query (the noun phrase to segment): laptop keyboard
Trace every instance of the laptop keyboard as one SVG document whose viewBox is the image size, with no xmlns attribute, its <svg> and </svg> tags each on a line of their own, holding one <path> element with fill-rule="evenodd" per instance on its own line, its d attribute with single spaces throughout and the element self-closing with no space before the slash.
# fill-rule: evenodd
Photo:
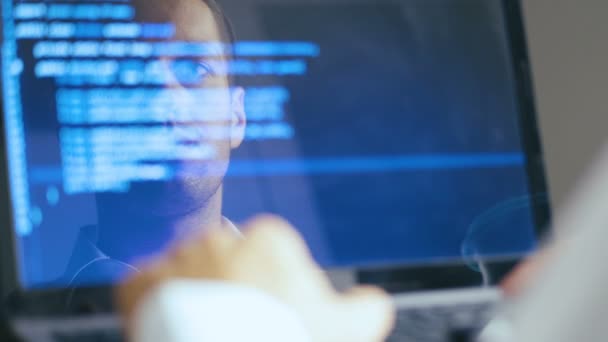
<svg viewBox="0 0 608 342">
<path fill-rule="evenodd" d="M 23 341 L 30 342 L 122 342 L 127 340 L 123 336 L 120 320 L 116 317 L 112 316 L 91 316 L 89 317 L 41 320 L 17 320 L 13 325 L 17 333 L 21 336 Z"/>
<path fill-rule="evenodd" d="M 483 303 L 452 305 L 448 306 L 400 308 L 397 315 L 396 328 L 386 342 L 468 342 L 473 341 L 472 337 L 484 327 L 490 320 L 496 304 L 495 302 L 481 302 Z"/>
<path fill-rule="evenodd" d="M 386 342 L 472 342 L 471 337 L 481 330 L 491 319 L 497 301 L 488 300 L 455 304 L 436 304 L 429 306 L 400 306 L 397 316 L 396 328 Z M 105 342 L 121 342 L 126 341 L 121 332 L 120 322 L 114 317 L 100 317 L 95 316 L 87 318 L 61 320 L 27 320 L 16 323 L 15 327 L 25 341 L 46 342 L 74 342 L 78 341 Z"/>
<path fill-rule="evenodd" d="M 121 332 L 117 330 L 106 329 L 94 331 L 96 330 L 82 332 L 62 333 L 57 333 L 53 334 L 52 340 L 55 342 L 121 342 L 126 341 Z"/>
</svg>

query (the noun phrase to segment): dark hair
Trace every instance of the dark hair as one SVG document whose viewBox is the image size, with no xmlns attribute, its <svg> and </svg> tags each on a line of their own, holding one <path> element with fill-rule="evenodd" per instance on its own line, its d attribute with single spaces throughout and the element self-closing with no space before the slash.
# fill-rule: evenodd
<svg viewBox="0 0 608 342">
<path fill-rule="evenodd" d="M 222 41 L 226 43 L 233 44 L 236 39 L 234 31 L 232 24 L 219 4 L 216 0 L 202 0 L 210 9 L 214 17 L 221 35 Z"/>
<path fill-rule="evenodd" d="M 146 0 L 131 0 L 133 5 L 136 10 L 136 21 L 146 22 L 163 23 L 167 21 L 166 12 L 174 9 L 174 7 L 180 5 L 172 2 L 174 0 L 158 0 L 154 1 Z M 216 23 L 218 31 L 220 32 L 220 39 L 223 43 L 230 44 L 234 43 L 235 39 L 234 31 L 231 22 L 229 21 L 222 8 L 216 0 L 201 0 L 210 10 Z"/>
<path fill-rule="evenodd" d="M 233 26 L 231 22 L 226 15 L 222 8 L 216 0 L 202 0 L 210 9 L 212 13 L 217 25 L 220 32 L 222 43 L 228 44 L 229 48 L 225 52 L 225 56 L 227 59 L 231 59 L 233 52 L 232 45 L 236 42 L 236 37 Z M 231 86 L 239 82 L 233 74 L 228 74 L 227 77 L 229 83 Z"/>
</svg>

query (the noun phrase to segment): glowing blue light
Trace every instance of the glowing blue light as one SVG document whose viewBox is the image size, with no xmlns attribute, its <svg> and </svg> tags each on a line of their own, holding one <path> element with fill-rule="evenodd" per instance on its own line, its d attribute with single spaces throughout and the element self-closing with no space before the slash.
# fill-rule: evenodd
<svg viewBox="0 0 608 342">
<path fill-rule="evenodd" d="M 23 3 L 15 6 L 14 11 L 14 15 L 16 19 L 20 19 L 24 20 L 29 19 L 36 19 L 41 18 L 45 15 L 46 11 L 46 5 L 42 3 Z"/>
<path fill-rule="evenodd" d="M 94 23 L 78 23 L 75 28 L 74 37 L 79 38 L 98 38 L 102 37 L 102 34 L 104 26 L 102 24 Z"/>
<path fill-rule="evenodd" d="M 50 186 L 52 187 L 48 187 L 46 193 L 46 197 L 47 201 L 50 206 L 56 206 L 59 202 L 60 198 L 60 194 L 58 189 L 54 186 Z"/>
<path fill-rule="evenodd" d="M 142 31 L 141 25 L 137 23 L 111 23 L 104 26 L 102 32 L 103 37 L 108 38 L 135 38 L 139 37 Z"/>
<path fill-rule="evenodd" d="M 320 52 L 319 46 L 313 43 L 305 42 L 239 42 L 234 45 L 234 54 L 238 56 L 300 56 L 315 57 L 319 56 Z"/>
<path fill-rule="evenodd" d="M 175 28 L 173 24 L 169 23 L 158 24 L 146 23 L 147 24 L 142 24 L 141 29 L 141 38 L 167 39 L 172 38 L 175 33 Z"/>
</svg>

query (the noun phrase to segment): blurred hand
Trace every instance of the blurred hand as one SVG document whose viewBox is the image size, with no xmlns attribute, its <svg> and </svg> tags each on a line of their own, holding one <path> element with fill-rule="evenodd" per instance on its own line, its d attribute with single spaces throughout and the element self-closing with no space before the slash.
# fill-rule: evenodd
<svg viewBox="0 0 608 342">
<path fill-rule="evenodd" d="M 127 320 L 131 322 L 134 310 L 145 295 L 160 284 L 174 278 L 188 278 L 227 281 L 259 289 L 275 297 L 292 309 L 300 318 L 315 342 L 372 342 L 385 340 L 394 323 L 394 309 L 389 297 L 379 289 L 366 287 L 356 288 L 342 295 L 335 291 L 327 278 L 314 262 L 303 240 L 289 224 L 277 218 L 269 217 L 260 217 L 245 225 L 245 239 L 223 230 L 213 230 L 201 238 L 195 238 L 179 246 L 120 286 L 117 292 L 118 305 Z"/>
<path fill-rule="evenodd" d="M 507 297 L 514 297 L 519 295 L 527 289 L 537 278 L 539 273 L 545 266 L 551 262 L 558 250 L 562 249 L 556 245 L 551 245 L 517 266 L 513 272 L 508 276 L 505 279 L 501 285 L 504 293 Z"/>
</svg>

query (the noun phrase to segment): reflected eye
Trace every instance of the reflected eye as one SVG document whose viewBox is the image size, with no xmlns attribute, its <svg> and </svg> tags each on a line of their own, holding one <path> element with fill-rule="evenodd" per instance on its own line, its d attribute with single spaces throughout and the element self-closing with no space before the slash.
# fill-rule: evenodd
<svg viewBox="0 0 608 342">
<path fill-rule="evenodd" d="M 211 67 L 207 64 L 202 62 L 198 62 L 189 60 L 181 60 L 172 62 L 171 68 L 175 78 L 180 84 L 187 85 L 196 85 L 201 83 L 208 77 L 213 74 Z"/>
<path fill-rule="evenodd" d="M 197 66 L 197 74 L 199 77 L 201 81 L 210 76 L 213 74 L 213 71 L 209 65 L 203 62 L 199 62 Z"/>
</svg>

